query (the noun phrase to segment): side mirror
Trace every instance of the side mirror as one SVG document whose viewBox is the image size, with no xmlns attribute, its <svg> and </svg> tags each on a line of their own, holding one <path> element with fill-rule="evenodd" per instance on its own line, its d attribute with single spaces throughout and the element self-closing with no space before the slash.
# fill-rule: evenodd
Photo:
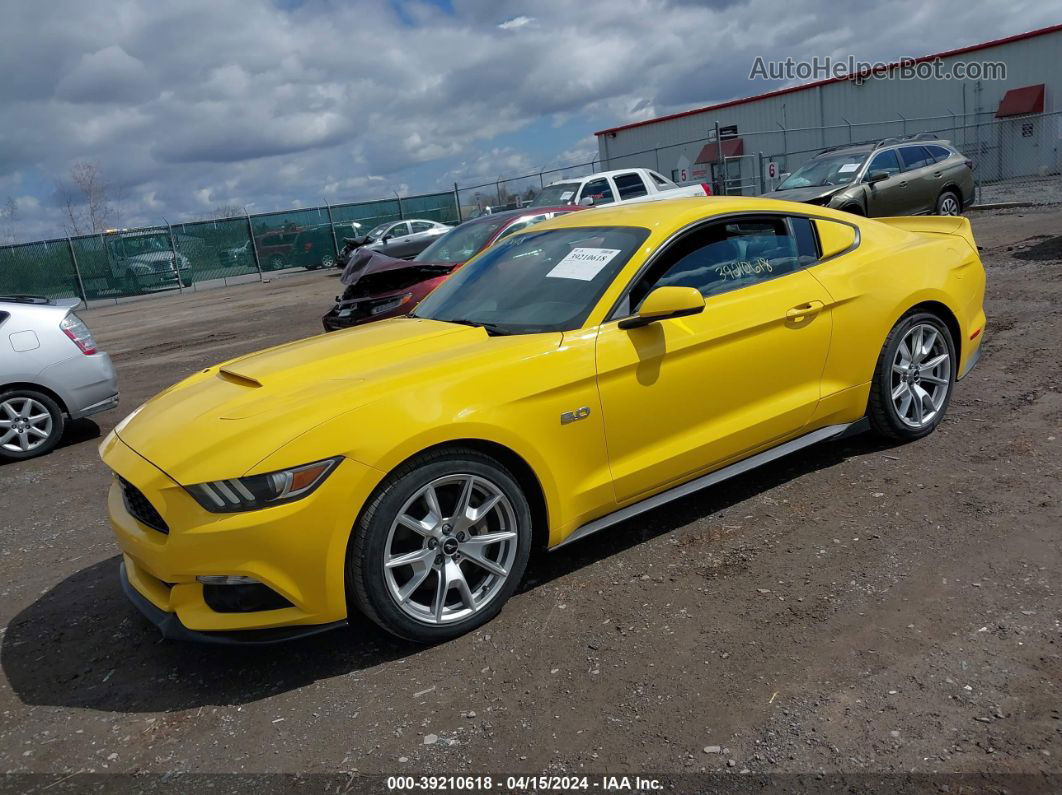
<svg viewBox="0 0 1062 795">
<path fill-rule="evenodd" d="M 697 289 L 690 287 L 660 287 L 653 290 L 642 303 L 637 315 L 620 320 L 618 326 L 622 329 L 629 329 L 643 327 L 659 320 L 688 316 L 702 312 L 705 307 L 704 298 Z"/>
<path fill-rule="evenodd" d="M 875 171 L 868 174 L 865 181 L 871 184 L 888 179 L 890 175 L 887 171 Z"/>
<path fill-rule="evenodd" d="M 579 206 L 589 207 L 594 205 L 594 200 L 592 196 L 587 196 L 582 198 L 578 202 Z"/>
</svg>

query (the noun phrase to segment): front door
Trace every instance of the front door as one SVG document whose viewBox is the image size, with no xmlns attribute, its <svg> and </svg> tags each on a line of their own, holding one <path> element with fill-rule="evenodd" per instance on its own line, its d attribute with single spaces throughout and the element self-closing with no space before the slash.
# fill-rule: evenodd
<svg viewBox="0 0 1062 795">
<path fill-rule="evenodd" d="M 911 201 L 908 181 L 904 174 L 895 149 L 889 149 L 876 154 L 865 172 L 866 176 L 881 171 L 890 174 L 888 178 L 867 186 L 868 217 L 885 217 L 908 214 Z"/>
<path fill-rule="evenodd" d="M 747 216 L 709 223 L 675 242 L 634 286 L 613 319 L 632 313 L 648 292 L 655 286 L 694 286 L 707 298 L 702 314 L 656 322 L 642 328 L 622 330 L 615 321 L 603 325 L 597 340 L 598 379 L 611 469 L 618 501 L 628 502 L 717 467 L 753 449 L 798 433 L 811 418 L 820 397 L 820 384 L 830 339 L 830 298 L 822 286 L 802 268 L 816 258 L 808 219 L 777 216 Z"/>
</svg>

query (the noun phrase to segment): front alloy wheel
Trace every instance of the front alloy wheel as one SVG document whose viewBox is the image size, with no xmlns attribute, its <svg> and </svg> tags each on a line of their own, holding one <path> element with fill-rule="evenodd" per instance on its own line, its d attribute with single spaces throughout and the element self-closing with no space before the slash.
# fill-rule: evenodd
<svg viewBox="0 0 1062 795">
<path fill-rule="evenodd" d="M 479 626 L 495 616 L 518 585 L 528 559 L 531 538 L 529 505 L 515 479 L 500 463 L 472 449 L 428 453 L 405 464 L 389 476 L 362 513 L 351 539 L 347 589 L 356 607 L 389 632 L 415 642 L 435 642 L 455 637 Z"/>
<path fill-rule="evenodd" d="M 417 621 L 437 625 L 459 621 L 485 608 L 503 588 L 509 576 L 517 550 L 516 520 L 512 504 L 497 485 L 482 477 L 464 473 L 435 479 L 416 492 L 407 502 L 392 524 L 387 543 L 387 555 L 383 564 L 385 577 L 391 596 L 400 609 Z"/>
</svg>

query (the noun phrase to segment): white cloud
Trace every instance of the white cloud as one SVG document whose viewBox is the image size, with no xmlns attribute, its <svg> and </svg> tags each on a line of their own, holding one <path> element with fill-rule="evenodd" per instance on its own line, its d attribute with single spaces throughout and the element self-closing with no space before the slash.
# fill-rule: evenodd
<svg viewBox="0 0 1062 795">
<path fill-rule="evenodd" d="M 497 25 L 497 28 L 504 30 L 514 30 L 531 24 L 534 20 L 532 17 L 521 15 L 508 20 Z"/>
<path fill-rule="evenodd" d="M 852 53 L 867 60 L 940 50 L 1050 23 L 1050 4 L 1011 0 L 1006 30 L 1000 30 L 995 7 L 950 0 L 837 6 L 828 0 L 538 0 L 532 17 L 518 0 L 453 0 L 451 10 L 423 0 L 409 0 L 398 14 L 390 1 L 281 3 L 272 0 L 53 0 L 5 4 L 0 41 L 0 197 L 33 195 L 41 206 L 26 209 L 26 230 L 57 231 L 62 221 L 50 186 L 77 160 L 97 161 L 121 195 L 125 223 L 198 215 L 222 202 L 262 211 L 304 203 L 349 201 L 446 187 L 454 181 L 478 183 L 594 157 L 593 129 L 764 90 L 744 79 L 754 56 L 768 51 L 778 57 Z"/>
</svg>

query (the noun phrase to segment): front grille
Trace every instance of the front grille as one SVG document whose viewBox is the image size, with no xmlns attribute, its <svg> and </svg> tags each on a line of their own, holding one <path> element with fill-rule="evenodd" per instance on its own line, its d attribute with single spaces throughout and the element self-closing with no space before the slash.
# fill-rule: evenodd
<svg viewBox="0 0 1062 795">
<path fill-rule="evenodd" d="M 139 522 L 161 533 L 168 534 L 169 528 L 162 517 L 141 491 L 120 476 L 118 479 L 122 490 L 123 500 L 127 511 Z"/>
</svg>

